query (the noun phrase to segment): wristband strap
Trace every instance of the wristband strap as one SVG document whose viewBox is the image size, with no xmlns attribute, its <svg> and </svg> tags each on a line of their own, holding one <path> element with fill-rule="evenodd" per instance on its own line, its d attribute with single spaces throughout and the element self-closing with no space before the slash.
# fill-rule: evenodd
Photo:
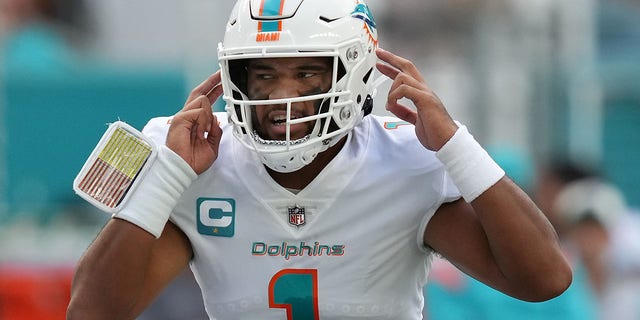
<svg viewBox="0 0 640 320">
<path fill-rule="evenodd" d="M 163 145 L 158 148 L 158 155 L 156 160 L 151 166 L 148 171 L 121 210 L 114 214 L 114 218 L 119 218 L 131 222 L 159 238 L 172 211 L 181 195 L 198 176 L 183 159 L 169 148 Z"/>
<path fill-rule="evenodd" d="M 461 125 L 448 142 L 439 150 L 436 152 L 436 156 L 445 166 L 454 183 L 458 188 L 461 193 L 463 198 L 468 202 L 472 201 L 502 178 L 505 174 L 504 170 L 497 164 L 468 131 L 466 126 Z"/>
</svg>

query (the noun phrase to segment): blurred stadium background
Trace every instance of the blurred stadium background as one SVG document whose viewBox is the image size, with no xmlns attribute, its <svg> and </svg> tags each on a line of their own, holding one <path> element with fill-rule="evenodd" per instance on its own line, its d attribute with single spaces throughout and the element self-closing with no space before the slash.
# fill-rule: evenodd
<svg viewBox="0 0 640 320">
<path fill-rule="evenodd" d="M 123 120 L 140 129 L 150 117 L 177 112 L 191 88 L 217 69 L 216 51 L 233 0 L 197 0 L 181 1 L 159 0 L 0 0 L 0 319 L 63 319 L 73 265 L 107 219 L 73 193 L 71 182 L 110 121 Z M 534 168 L 559 159 L 567 159 L 598 170 L 620 187 L 631 206 L 640 206 L 640 60 L 640 2 L 632 0 L 490 0 L 484 1 L 462 0 L 368 0 L 379 25 L 380 45 L 413 60 L 455 117 L 468 125 L 478 139 L 491 150 L 503 150 L 525 156 Z M 385 87 L 380 89 L 375 111 L 383 115 Z M 170 311 L 147 318 L 172 320 Z M 184 312 L 174 319 L 188 319 Z M 223 110 L 219 101 L 213 108 Z"/>
</svg>

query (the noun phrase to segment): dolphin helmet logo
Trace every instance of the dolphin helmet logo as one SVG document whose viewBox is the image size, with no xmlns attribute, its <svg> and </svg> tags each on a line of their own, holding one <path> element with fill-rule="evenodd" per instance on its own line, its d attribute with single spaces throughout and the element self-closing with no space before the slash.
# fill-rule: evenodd
<svg viewBox="0 0 640 320">
<path fill-rule="evenodd" d="M 378 42 L 377 37 L 377 25 L 371 11 L 367 5 L 363 3 L 358 3 L 355 8 L 351 15 L 354 18 L 364 21 L 365 28 L 368 34 L 371 41 L 375 44 Z"/>
</svg>

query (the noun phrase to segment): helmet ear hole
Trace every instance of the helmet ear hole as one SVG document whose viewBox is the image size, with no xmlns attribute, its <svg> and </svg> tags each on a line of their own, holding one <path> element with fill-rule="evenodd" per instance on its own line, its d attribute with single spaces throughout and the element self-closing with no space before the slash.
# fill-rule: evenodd
<svg viewBox="0 0 640 320">
<path fill-rule="evenodd" d="M 373 98 L 370 96 L 372 95 L 367 95 L 367 96 L 363 104 L 362 109 L 364 113 L 364 116 L 371 114 L 373 109 Z"/>
<path fill-rule="evenodd" d="M 373 68 L 371 68 L 365 75 L 363 78 L 363 83 L 367 84 L 373 72 Z"/>
</svg>

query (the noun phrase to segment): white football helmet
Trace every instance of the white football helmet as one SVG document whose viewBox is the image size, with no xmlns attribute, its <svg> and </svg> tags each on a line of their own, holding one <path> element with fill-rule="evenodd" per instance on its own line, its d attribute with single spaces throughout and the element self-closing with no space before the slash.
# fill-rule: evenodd
<svg viewBox="0 0 640 320">
<path fill-rule="evenodd" d="M 234 135 L 247 147 L 255 150 L 265 165 L 278 172 L 293 172 L 312 162 L 317 154 L 334 145 L 351 131 L 373 107 L 372 95 L 374 88 L 373 74 L 377 59 L 375 53 L 378 43 L 375 21 L 368 7 L 359 0 L 239 0 L 233 10 L 227 25 L 223 42 L 218 47 L 226 110 L 234 127 Z M 325 93 L 286 99 L 268 100 L 249 100 L 246 91 L 245 59 L 262 58 L 283 58 L 288 57 L 333 57 L 332 89 Z M 286 140 L 267 140 L 257 134 L 251 112 L 255 105 L 287 105 Z M 292 119 L 291 114 L 292 103 L 309 100 L 322 101 L 316 115 Z M 314 121 L 312 132 L 304 138 L 293 140 L 289 138 L 291 124 Z"/>
</svg>

